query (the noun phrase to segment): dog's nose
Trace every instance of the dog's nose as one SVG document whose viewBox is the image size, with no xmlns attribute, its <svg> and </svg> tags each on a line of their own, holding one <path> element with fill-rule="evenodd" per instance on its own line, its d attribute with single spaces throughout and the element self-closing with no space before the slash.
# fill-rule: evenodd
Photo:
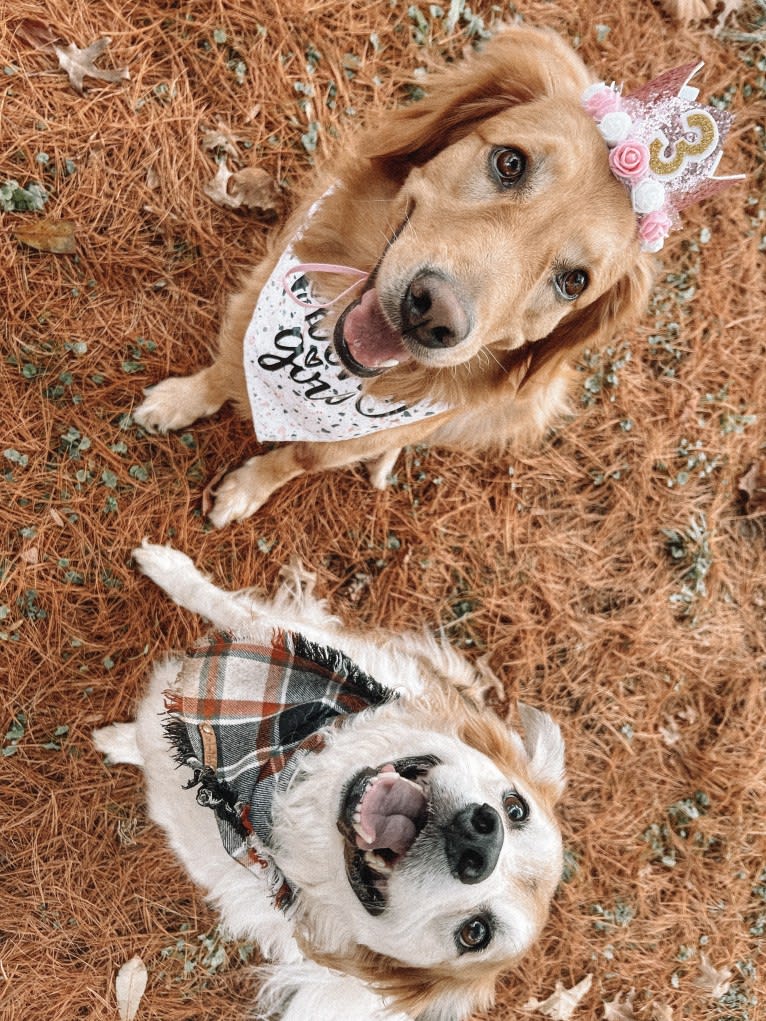
<svg viewBox="0 0 766 1021">
<path fill-rule="evenodd" d="M 504 839 L 504 832 L 500 814 L 487 803 L 480 805 L 473 803 L 458 812 L 445 828 L 445 849 L 451 873 L 463 883 L 474 884 L 486 879 L 495 868 Z"/>
<path fill-rule="evenodd" d="M 402 333 L 414 339 L 423 346 L 432 349 L 453 347 L 464 339 L 471 329 L 471 317 L 466 301 L 459 296 L 455 284 L 442 274 L 431 271 L 424 271 L 416 276 L 408 285 L 401 303 Z"/>
</svg>

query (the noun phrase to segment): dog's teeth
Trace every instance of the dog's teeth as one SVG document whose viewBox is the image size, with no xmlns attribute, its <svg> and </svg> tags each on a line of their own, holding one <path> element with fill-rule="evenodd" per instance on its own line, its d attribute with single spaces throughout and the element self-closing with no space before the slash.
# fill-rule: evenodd
<svg viewBox="0 0 766 1021">
<path fill-rule="evenodd" d="M 389 368 L 397 366 L 399 363 L 398 359 L 393 358 L 386 361 L 379 363 L 379 368 Z"/>
<path fill-rule="evenodd" d="M 392 874 L 393 870 L 389 864 L 379 855 L 372 851 L 367 851 L 364 856 L 365 860 L 369 866 L 375 870 L 375 871 L 387 876 Z"/>
</svg>

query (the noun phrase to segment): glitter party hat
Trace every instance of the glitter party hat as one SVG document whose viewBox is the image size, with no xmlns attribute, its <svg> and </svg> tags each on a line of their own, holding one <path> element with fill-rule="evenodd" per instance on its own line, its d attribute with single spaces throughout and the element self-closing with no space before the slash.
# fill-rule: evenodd
<svg viewBox="0 0 766 1021">
<path fill-rule="evenodd" d="M 582 96 L 583 107 L 594 119 L 609 149 L 609 164 L 615 176 L 629 188 L 637 219 L 642 251 L 658 252 L 671 229 L 678 224 L 678 211 L 744 179 L 744 175 L 714 176 L 722 154 L 722 146 L 733 120 L 733 114 L 697 103 L 699 91 L 688 84 L 703 65 L 700 61 L 668 71 L 630 95 L 622 96 L 616 85 L 599 82 L 588 88 Z"/>
</svg>

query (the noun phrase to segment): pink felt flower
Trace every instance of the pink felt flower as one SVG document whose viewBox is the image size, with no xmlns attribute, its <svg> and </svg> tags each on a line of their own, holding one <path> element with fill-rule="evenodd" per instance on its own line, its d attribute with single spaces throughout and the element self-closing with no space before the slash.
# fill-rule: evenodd
<svg viewBox="0 0 766 1021">
<path fill-rule="evenodd" d="M 609 153 L 609 163 L 613 172 L 629 183 L 637 183 L 646 175 L 649 164 L 649 152 L 647 146 L 637 141 L 627 140 L 615 146 Z"/>
<path fill-rule="evenodd" d="M 656 246 L 661 247 L 661 243 L 670 231 L 672 223 L 671 217 L 662 209 L 642 215 L 639 227 L 639 237 L 643 244 L 656 250 Z"/>
<path fill-rule="evenodd" d="M 620 111 L 621 107 L 621 98 L 619 94 L 608 86 L 605 85 L 596 90 L 584 100 L 584 107 L 587 113 L 591 115 L 594 119 L 599 120 L 608 113 Z"/>
</svg>

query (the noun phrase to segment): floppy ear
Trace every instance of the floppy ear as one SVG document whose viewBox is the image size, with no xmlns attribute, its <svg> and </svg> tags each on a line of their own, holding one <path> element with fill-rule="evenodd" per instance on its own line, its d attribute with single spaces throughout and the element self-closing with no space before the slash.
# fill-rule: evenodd
<svg viewBox="0 0 766 1021">
<path fill-rule="evenodd" d="M 409 166 L 422 164 L 467 133 L 476 122 L 518 104 L 546 96 L 562 95 L 577 100 L 592 79 L 579 57 L 559 36 L 552 32 L 520 26 L 501 31 L 479 52 L 428 77 L 426 97 L 387 115 L 368 135 L 361 148 L 365 156 L 382 162 L 390 172 L 403 163 Z"/>
<path fill-rule="evenodd" d="M 518 709 L 523 729 L 523 745 L 529 760 L 529 771 L 532 779 L 550 789 L 555 801 L 562 795 L 565 783 L 564 768 L 564 743 L 559 727 L 548 714 L 519 701 Z"/>
<path fill-rule="evenodd" d="M 554 375 L 564 361 L 569 362 L 586 347 L 597 349 L 605 346 L 614 335 L 630 327 L 645 311 L 653 279 L 650 256 L 641 255 L 624 275 L 602 295 L 589 305 L 570 314 L 545 338 L 530 343 L 511 353 L 512 361 L 525 367 L 517 392 L 522 392 L 525 386 L 545 369 L 547 375 Z"/>
</svg>

